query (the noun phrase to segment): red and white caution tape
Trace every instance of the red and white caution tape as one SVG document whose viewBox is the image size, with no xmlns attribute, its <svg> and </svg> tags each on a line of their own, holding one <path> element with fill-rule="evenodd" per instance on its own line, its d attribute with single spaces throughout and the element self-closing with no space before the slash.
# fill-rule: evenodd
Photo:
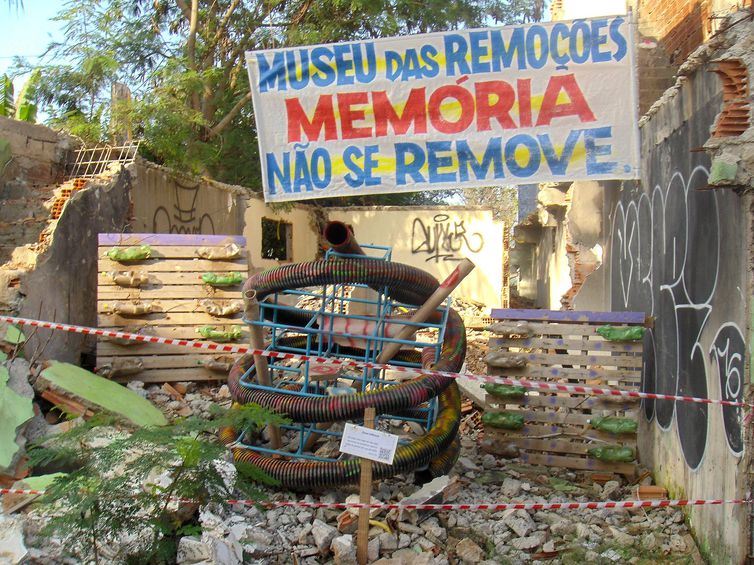
<svg viewBox="0 0 754 565">
<path fill-rule="evenodd" d="M 325 357 L 256 349 L 243 345 L 221 344 L 196 340 L 177 339 L 138 334 L 8 316 L 0 316 L 0 321 L 21 325 L 88 335 L 125 339 L 134 341 L 195 348 L 227 353 L 246 353 L 268 357 L 272 359 L 308 361 L 323 364 L 359 368 L 383 369 L 411 374 L 433 375 L 451 378 L 464 378 L 475 381 L 521 386 L 528 389 L 552 392 L 560 392 L 629 398 L 677 401 L 748 408 L 753 408 L 754 404 L 727 400 L 623 390 L 618 389 L 558 383 L 467 373 L 463 374 L 408 367 L 338 358 Z"/>
<path fill-rule="evenodd" d="M 377 510 L 426 510 L 449 511 L 488 511 L 521 510 L 587 510 L 610 509 L 653 508 L 711 505 L 750 504 L 754 501 L 741 499 L 695 499 L 657 500 L 604 501 L 582 502 L 526 503 L 464 504 L 410 504 L 388 503 L 366 503 L 310 502 L 293 500 L 261 501 L 238 499 L 230 499 L 225 502 L 231 504 L 258 505 L 269 507 L 289 507 L 319 509 L 335 509 L 339 510 L 367 508 Z M 0 489 L 0 494 L 23 495 L 44 495 L 46 491 L 21 489 Z"/>
</svg>

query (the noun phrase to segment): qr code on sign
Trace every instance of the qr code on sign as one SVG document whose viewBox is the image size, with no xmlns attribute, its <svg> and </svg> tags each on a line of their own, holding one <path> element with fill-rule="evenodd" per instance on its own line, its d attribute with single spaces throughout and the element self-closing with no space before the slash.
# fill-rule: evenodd
<svg viewBox="0 0 754 565">
<path fill-rule="evenodd" d="M 379 460 L 385 460 L 389 461 L 391 458 L 391 450 L 386 448 L 379 448 L 379 452 L 378 457 Z"/>
</svg>

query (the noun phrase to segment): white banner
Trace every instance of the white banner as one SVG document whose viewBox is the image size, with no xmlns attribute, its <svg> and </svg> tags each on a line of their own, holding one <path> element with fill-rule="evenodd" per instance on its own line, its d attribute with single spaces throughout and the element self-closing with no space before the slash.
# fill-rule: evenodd
<svg viewBox="0 0 754 565">
<path fill-rule="evenodd" d="M 410 191 L 573 180 L 634 179 L 639 177 L 637 97 L 632 34 L 626 17 L 617 17 L 447 32 L 376 40 L 250 52 L 246 53 L 258 133 L 265 200 L 276 201 Z"/>
</svg>

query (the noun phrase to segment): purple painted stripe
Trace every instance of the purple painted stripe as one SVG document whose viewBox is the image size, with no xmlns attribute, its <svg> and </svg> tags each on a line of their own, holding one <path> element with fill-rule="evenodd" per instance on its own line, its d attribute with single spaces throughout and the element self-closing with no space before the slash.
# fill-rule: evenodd
<svg viewBox="0 0 754 565">
<path fill-rule="evenodd" d="M 629 324 L 643 324 L 647 315 L 643 312 L 603 312 L 581 311 L 559 311 L 532 309 L 492 309 L 491 318 L 498 320 L 516 320 L 562 322 L 614 323 Z"/>
<path fill-rule="evenodd" d="M 98 235 L 98 241 L 99 245 L 123 245 L 127 246 L 147 244 L 151 245 L 174 246 L 199 246 L 220 245 L 230 243 L 235 243 L 242 247 L 246 247 L 246 237 L 235 235 L 176 234 L 134 233 L 120 234 L 122 233 L 102 233 Z"/>
</svg>

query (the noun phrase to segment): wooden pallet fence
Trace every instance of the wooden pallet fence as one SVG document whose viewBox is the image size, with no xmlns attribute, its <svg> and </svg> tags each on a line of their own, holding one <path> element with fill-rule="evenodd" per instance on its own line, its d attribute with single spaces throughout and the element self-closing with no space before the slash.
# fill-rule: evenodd
<svg viewBox="0 0 754 565">
<path fill-rule="evenodd" d="M 608 341 L 597 333 L 598 328 L 605 325 L 616 327 L 644 326 L 647 320 L 643 312 L 590 312 L 494 309 L 490 316 L 496 321 L 490 326 L 493 333 L 489 340 L 488 374 L 551 382 L 615 387 L 627 390 L 640 390 L 643 346 L 641 341 Z M 639 418 L 639 400 L 598 396 L 543 392 L 528 390 L 523 398 L 502 400 L 487 393 L 485 400 L 485 413 L 507 412 L 523 416 L 524 426 L 517 430 L 507 430 L 485 425 L 485 436 L 493 440 L 484 444 L 491 446 L 517 446 L 522 460 L 529 463 L 583 470 L 606 471 L 632 476 L 637 473 L 637 462 L 606 462 L 592 457 L 588 452 L 591 448 L 615 445 L 633 448 L 638 460 L 636 435 L 632 434 L 616 435 L 594 429 L 591 421 L 598 417 Z"/>
<path fill-rule="evenodd" d="M 242 320 L 242 311 L 226 316 L 209 313 L 206 307 L 220 308 L 242 304 L 241 284 L 224 287 L 212 287 L 201 280 L 204 273 L 239 273 L 243 282 L 248 276 L 248 257 L 245 238 L 240 236 L 171 234 L 99 234 L 98 261 L 98 325 L 102 328 L 146 333 L 162 337 L 206 340 L 196 330 L 202 326 L 212 326 L 225 331 L 237 326 L 242 336 L 233 343 L 248 343 L 248 329 Z M 122 344 L 101 337 L 97 347 L 97 368 L 102 374 L 109 375 L 108 368 L 115 371 L 110 377 L 119 381 L 139 380 L 145 382 L 161 382 L 223 380 L 228 376 L 223 370 L 235 358 L 231 355 L 196 349 L 147 343 Z M 127 248 L 149 244 L 152 257 L 141 261 L 123 262 L 111 260 L 105 253 L 114 248 Z M 240 249 L 236 258 L 211 259 L 198 257 L 198 249 L 205 248 L 219 252 L 233 244 Z M 112 272 L 125 273 L 131 271 L 137 272 L 136 278 L 147 277 L 141 286 L 125 286 L 113 279 Z M 116 304 L 153 305 L 153 312 L 134 315 L 114 312 Z"/>
</svg>

